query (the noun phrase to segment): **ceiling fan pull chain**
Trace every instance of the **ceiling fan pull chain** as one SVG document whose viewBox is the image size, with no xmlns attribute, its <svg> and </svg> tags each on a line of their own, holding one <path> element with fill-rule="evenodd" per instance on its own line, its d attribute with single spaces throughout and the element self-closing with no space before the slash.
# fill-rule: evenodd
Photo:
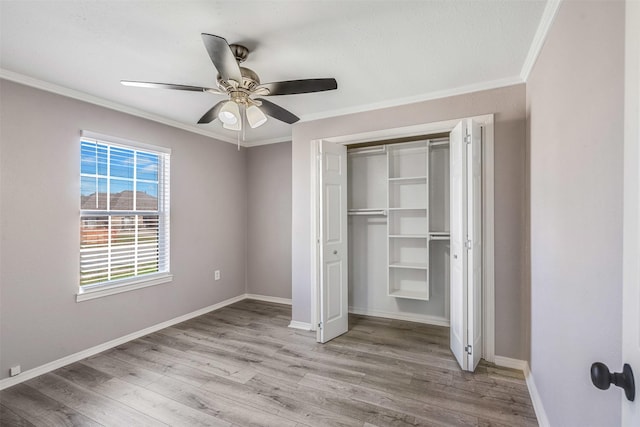
<svg viewBox="0 0 640 427">
<path fill-rule="evenodd" d="M 244 106 L 244 107 L 240 109 L 241 119 L 241 124 L 242 138 L 243 144 L 245 141 L 245 133 L 246 125 L 245 127 L 246 121 L 246 106 Z M 238 151 L 240 151 L 240 144 L 238 144 Z"/>
</svg>

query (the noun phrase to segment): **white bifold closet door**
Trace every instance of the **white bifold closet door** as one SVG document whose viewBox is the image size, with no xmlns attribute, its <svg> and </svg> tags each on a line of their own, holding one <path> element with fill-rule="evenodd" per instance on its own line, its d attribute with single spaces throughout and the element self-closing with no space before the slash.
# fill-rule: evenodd
<svg viewBox="0 0 640 427">
<path fill-rule="evenodd" d="M 321 141 L 319 145 L 319 160 L 318 165 L 319 171 L 320 195 L 319 199 L 321 216 L 319 230 L 318 249 L 320 265 L 319 277 L 320 287 L 320 313 L 319 326 L 317 330 L 317 341 L 323 343 L 347 332 L 348 328 L 348 249 L 347 238 L 348 234 L 347 223 L 347 153 L 346 146 L 325 141 Z"/>
<path fill-rule="evenodd" d="M 462 370 L 474 371 L 482 355 L 482 223 L 481 211 L 482 195 L 482 147 L 481 128 L 479 124 L 464 120 L 457 125 L 450 134 L 450 254 L 450 347 Z"/>
</svg>

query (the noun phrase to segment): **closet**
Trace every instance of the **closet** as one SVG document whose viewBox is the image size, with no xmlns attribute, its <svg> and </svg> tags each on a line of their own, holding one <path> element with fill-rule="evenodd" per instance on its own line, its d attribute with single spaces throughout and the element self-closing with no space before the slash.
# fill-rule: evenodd
<svg viewBox="0 0 640 427">
<path fill-rule="evenodd" d="M 311 272 L 313 323 L 318 342 L 326 342 L 348 331 L 348 314 L 353 313 L 450 326 L 450 348 L 462 369 L 473 371 L 484 354 L 492 361 L 494 348 L 493 339 L 493 116 L 488 115 L 392 130 L 396 137 L 379 138 L 391 132 L 373 132 L 371 143 L 362 135 L 350 135 L 313 141 L 312 192 L 312 237 Z M 418 128 L 434 130 L 417 134 Z M 489 136 L 484 140 L 483 125 Z"/>
<path fill-rule="evenodd" d="M 425 138 L 408 142 L 380 144 L 372 147 L 347 149 L 348 191 L 348 286 L 350 311 L 355 313 L 399 318 L 437 324 L 448 324 L 449 298 L 449 137 Z"/>
</svg>

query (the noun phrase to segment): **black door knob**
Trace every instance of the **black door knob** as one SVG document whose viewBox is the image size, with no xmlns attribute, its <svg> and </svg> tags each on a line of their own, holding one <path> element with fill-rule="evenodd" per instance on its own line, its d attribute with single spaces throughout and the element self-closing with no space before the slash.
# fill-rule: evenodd
<svg viewBox="0 0 640 427">
<path fill-rule="evenodd" d="M 624 389 L 626 397 L 630 401 L 634 401 L 635 395 L 635 384 L 632 370 L 629 364 L 624 364 L 623 371 L 620 373 L 611 373 L 606 365 L 600 362 L 592 363 L 591 370 L 591 378 L 593 385 L 602 390 L 607 390 L 610 386 L 611 383 Z"/>
</svg>

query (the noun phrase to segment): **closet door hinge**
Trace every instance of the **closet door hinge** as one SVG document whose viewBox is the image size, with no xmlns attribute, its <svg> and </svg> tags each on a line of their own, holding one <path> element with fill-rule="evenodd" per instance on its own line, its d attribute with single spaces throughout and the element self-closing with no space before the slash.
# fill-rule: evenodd
<svg viewBox="0 0 640 427">
<path fill-rule="evenodd" d="M 469 345 L 465 346 L 465 351 L 468 355 L 472 355 L 472 345 Z"/>
<path fill-rule="evenodd" d="M 468 133 L 467 133 L 464 138 L 464 140 L 467 144 L 471 144 L 472 140 L 471 139 L 471 135 Z"/>
<path fill-rule="evenodd" d="M 467 239 L 464 244 L 466 249 L 469 250 L 473 249 L 472 248 L 472 244 L 471 240 Z"/>
<path fill-rule="evenodd" d="M 322 322 L 319 322 L 318 325 L 318 329 L 322 329 L 322 324 L 323 326 Z"/>
</svg>

